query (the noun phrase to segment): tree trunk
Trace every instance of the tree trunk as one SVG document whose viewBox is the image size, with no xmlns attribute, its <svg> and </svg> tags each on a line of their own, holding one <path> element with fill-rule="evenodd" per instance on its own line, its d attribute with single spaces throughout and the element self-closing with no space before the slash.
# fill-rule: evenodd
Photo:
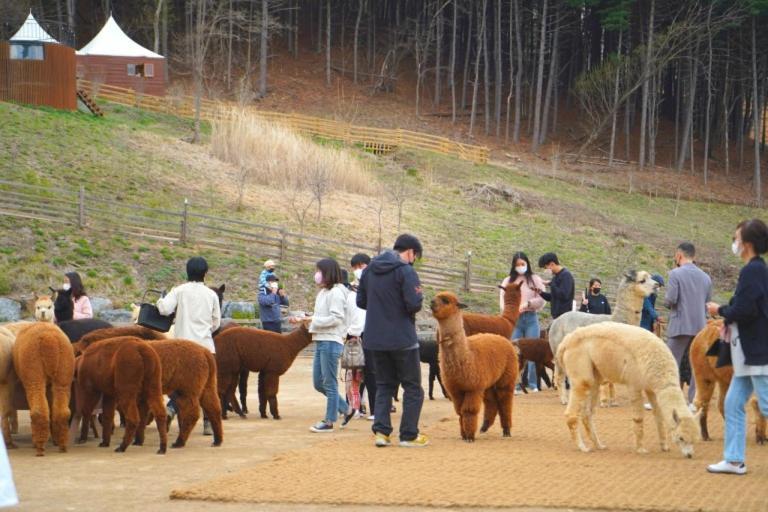
<svg viewBox="0 0 768 512">
<path fill-rule="evenodd" d="M 536 98 L 534 107 L 533 126 L 533 130 L 531 142 L 531 151 L 534 152 L 538 151 L 540 133 L 541 119 L 541 109 L 543 89 L 544 62 L 546 42 L 546 28 L 547 10 L 548 0 L 542 0 L 541 25 L 540 45 L 539 46 L 537 78 L 536 85 Z"/>
<path fill-rule="evenodd" d="M 227 51 L 227 62 L 226 81 L 227 89 L 231 89 L 232 63 L 232 53 L 233 35 L 234 21 L 233 0 L 229 0 L 228 11 L 228 28 Z"/>
<path fill-rule="evenodd" d="M 486 29 L 484 33 L 482 50 L 483 48 L 484 78 L 484 114 L 485 136 L 490 133 L 491 110 L 490 91 L 490 71 L 488 35 L 489 31 L 486 23 Z M 482 16 L 487 17 L 485 11 Z"/>
<path fill-rule="evenodd" d="M 153 51 L 156 53 L 160 53 L 160 22 L 163 6 L 163 0 L 158 0 L 155 12 L 153 28 Z M 68 9 L 70 4 L 70 0 L 67 0 Z"/>
<path fill-rule="evenodd" d="M 318 36 L 316 49 L 316 53 L 321 55 L 323 44 L 323 0 L 318 0 Z"/>
<path fill-rule="evenodd" d="M 649 92 L 651 76 L 653 39 L 654 31 L 655 0 L 651 0 L 648 27 L 648 36 L 646 42 L 646 51 L 643 66 L 643 81 L 641 98 L 640 143 L 639 143 L 638 166 L 639 170 L 644 169 L 646 157 L 646 142 L 648 118 L 648 110 Z"/>
<path fill-rule="evenodd" d="M 326 0 L 326 15 L 327 13 L 326 22 L 326 85 L 329 86 L 331 85 L 331 0 Z"/>
<path fill-rule="evenodd" d="M 558 53 L 559 32 L 560 26 L 556 7 L 554 11 L 555 23 L 555 29 L 552 38 L 549 75 L 548 79 L 543 111 L 542 112 L 542 126 L 540 132 L 540 144 L 544 144 L 546 140 L 548 129 L 548 121 L 551 102 L 555 84 L 558 75 L 556 66 Z"/>
<path fill-rule="evenodd" d="M 485 25 L 486 19 L 485 12 L 487 5 L 487 0 L 483 0 L 482 3 L 481 15 L 478 20 L 480 27 L 478 31 L 477 42 L 477 52 L 475 60 L 474 80 L 471 110 L 470 121 L 469 136 L 472 137 L 473 133 L 476 115 L 477 98 L 479 85 L 480 60 L 482 55 L 483 41 L 485 30 Z"/>
<path fill-rule="evenodd" d="M 167 3 L 165 3 L 162 12 L 161 38 L 162 46 L 161 45 L 162 52 L 160 53 L 164 56 L 168 56 L 168 10 L 169 8 Z"/>
<path fill-rule="evenodd" d="M 501 113 L 502 91 L 503 82 L 502 73 L 502 41 L 501 34 L 502 0 L 497 0 L 496 5 L 496 17 L 495 40 L 495 108 L 496 130 L 496 137 L 499 137 L 501 132 Z"/>
<path fill-rule="evenodd" d="M 441 99 L 441 65 L 442 49 L 443 27 L 443 21 L 442 8 L 438 7 L 436 26 L 436 43 L 435 66 L 435 91 L 432 105 L 439 106 Z"/>
<path fill-rule="evenodd" d="M 618 113 L 619 88 L 620 82 L 620 75 L 621 65 L 617 61 L 614 85 L 614 97 L 613 101 L 614 107 L 614 112 L 612 116 L 612 123 L 609 153 L 609 160 L 608 165 L 612 167 L 614 157 L 616 134 L 616 129 Z M 623 34 L 623 30 L 620 30 L 619 35 L 617 49 L 617 59 L 620 58 Z"/>
<path fill-rule="evenodd" d="M 510 14 L 508 28 L 508 53 L 509 75 L 509 92 L 507 96 L 506 103 L 505 142 L 505 143 L 509 143 L 510 131 L 511 105 L 515 89 L 515 82 L 514 49 L 512 8 L 510 4 Z"/>
<path fill-rule="evenodd" d="M 259 91 L 260 97 L 265 97 L 267 93 L 267 75 L 268 69 L 267 65 L 268 53 L 268 31 L 269 5 L 269 0 L 262 0 L 261 26 L 260 43 L 260 62 Z"/>
<path fill-rule="evenodd" d="M 472 34 L 474 23 L 473 17 L 475 9 L 473 4 L 469 4 L 469 17 L 467 25 L 467 35 L 463 71 L 463 75 L 461 95 L 461 109 L 463 112 L 466 108 L 466 87 L 468 83 L 470 59 L 470 56 L 472 44 Z"/>
<path fill-rule="evenodd" d="M 697 79 L 697 62 L 696 58 L 699 48 L 699 38 L 697 38 L 695 48 L 690 54 L 689 96 L 686 108 L 685 119 L 681 139 L 681 149 L 679 153 L 676 167 L 677 171 L 681 171 L 686 159 L 691 141 L 693 132 L 693 111 L 695 106 L 695 102 Z"/>
<path fill-rule="evenodd" d="M 67 24 L 68 27 L 74 36 L 75 23 L 76 0 L 66 0 Z"/>
<path fill-rule="evenodd" d="M 522 101 L 523 56 L 522 41 L 520 27 L 519 0 L 512 0 L 514 13 L 515 25 L 515 32 L 517 55 L 517 72 L 515 82 L 516 91 L 515 98 L 515 111 L 513 135 L 513 142 L 517 144 L 520 140 L 521 111 Z"/>
<path fill-rule="evenodd" d="M 756 27 L 756 16 L 753 16 L 752 21 L 751 41 L 752 45 L 752 54 L 751 65 L 752 69 L 753 103 L 753 115 L 754 121 L 753 125 L 754 141 L 754 182 L 756 197 L 756 207 L 762 208 L 762 195 L 759 138 L 761 123 L 761 116 L 759 100 L 757 62 Z"/>
<path fill-rule="evenodd" d="M 450 65 L 450 84 L 451 94 L 452 116 L 452 123 L 455 124 L 456 120 L 456 98 L 455 75 L 457 26 L 458 16 L 458 0 L 452 0 L 453 8 L 452 37 L 451 42 Z"/>
<path fill-rule="evenodd" d="M 723 150 L 725 173 L 727 177 L 730 172 L 729 137 L 729 115 L 728 98 L 729 94 L 728 87 L 728 82 L 730 49 L 729 46 L 726 50 L 725 59 L 724 83 L 723 100 Z"/>
<path fill-rule="evenodd" d="M 356 20 L 354 34 L 353 57 L 353 81 L 356 85 L 358 82 L 358 57 L 359 35 L 359 28 L 363 12 L 366 4 L 366 0 L 360 0 Z"/>
<path fill-rule="evenodd" d="M 711 23 L 712 11 L 714 4 L 711 4 L 708 13 L 707 21 L 708 53 L 707 76 L 707 88 L 706 109 L 704 123 L 705 123 L 704 144 L 703 169 L 703 174 L 704 184 L 708 184 L 708 164 L 710 156 L 709 152 L 710 142 L 710 137 L 712 86 L 712 64 L 713 56 Z"/>
</svg>

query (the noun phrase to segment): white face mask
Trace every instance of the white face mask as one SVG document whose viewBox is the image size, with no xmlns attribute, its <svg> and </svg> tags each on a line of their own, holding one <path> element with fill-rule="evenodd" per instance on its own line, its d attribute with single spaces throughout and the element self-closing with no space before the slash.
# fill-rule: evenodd
<svg viewBox="0 0 768 512">
<path fill-rule="evenodd" d="M 62 288 L 64 291 L 68 291 L 71 287 L 72 286 L 68 283 L 64 283 L 62 286 Z"/>
<path fill-rule="evenodd" d="M 515 267 L 515 271 L 520 275 L 524 275 L 527 271 L 527 265 L 521 265 Z"/>
<path fill-rule="evenodd" d="M 363 270 L 362 268 L 358 268 L 353 271 L 353 274 L 357 280 L 360 280 L 363 272 Z"/>
<path fill-rule="evenodd" d="M 732 251 L 735 256 L 739 256 L 741 255 L 742 249 L 741 245 L 738 240 L 734 240 L 731 247 Z"/>
<path fill-rule="evenodd" d="M 277 291 L 279 287 L 279 284 L 276 282 L 271 282 L 270 281 L 269 286 L 273 291 Z"/>
</svg>

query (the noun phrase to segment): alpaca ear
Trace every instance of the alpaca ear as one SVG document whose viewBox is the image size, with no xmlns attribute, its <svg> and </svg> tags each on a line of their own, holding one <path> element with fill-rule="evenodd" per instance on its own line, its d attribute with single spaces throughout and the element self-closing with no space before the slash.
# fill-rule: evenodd
<svg viewBox="0 0 768 512">
<path fill-rule="evenodd" d="M 49 289 L 52 293 L 54 296 L 57 292 L 57 290 L 52 287 L 49 286 Z"/>
<path fill-rule="evenodd" d="M 459 302 L 457 305 L 459 309 L 467 309 L 468 307 L 467 305 Z"/>
<path fill-rule="evenodd" d="M 672 418 L 676 426 L 679 426 L 680 422 L 680 418 L 679 417 L 676 409 L 673 409 L 672 414 Z"/>
<path fill-rule="evenodd" d="M 219 287 L 219 292 L 222 293 L 225 291 L 226 286 L 227 285 L 223 284 Z"/>
<path fill-rule="evenodd" d="M 635 270 L 628 270 L 624 275 L 624 276 L 628 281 L 633 282 L 636 280 L 637 275 L 637 271 Z"/>
</svg>

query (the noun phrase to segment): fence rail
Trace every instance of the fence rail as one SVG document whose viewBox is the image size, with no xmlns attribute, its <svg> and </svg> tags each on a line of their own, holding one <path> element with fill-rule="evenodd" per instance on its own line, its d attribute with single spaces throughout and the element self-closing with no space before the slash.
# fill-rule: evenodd
<svg viewBox="0 0 768 512">
<path fill-rule="evenodd" d="M 382 148 L 402 147 L 427 150 L 482 164 L 488 161 L 489 151 L 487 147 L 463 143 L 444 137 L 401 129 L 393 129 L 359 126 L 337 121 L 298 114 L 264 111 L 249 107 L 244 107 L 248 112 L 268 120 L 278 123 L 305 134 L 343 141 L 347 143 Z M 80 80 L 77 86 L 90 94 L 93 98 L 156 112 L 190 118 L 195 116 L 195 98 L 190 96 L 160 97 L 145 94 L 126 88 Z M 200 114 L 202 119 L 213 120 L 224 116 L 238 105 L 234 103 L 218 102 L 200 98 Z"/>
</svg>

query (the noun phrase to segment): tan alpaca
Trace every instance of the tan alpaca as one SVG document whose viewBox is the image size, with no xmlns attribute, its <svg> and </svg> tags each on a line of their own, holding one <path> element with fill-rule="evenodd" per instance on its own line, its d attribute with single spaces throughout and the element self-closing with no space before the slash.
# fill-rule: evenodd
<svg viewBox="0 0 768 512">
<path fill-rule="evenodd" d="M 51 296 L 44 295 L 42 296 L 36 296 L 36 300 L 34 306 L 34 316 L 37 321 L 53 323 L 54 321 L 54 304 Z"/>
<path fill-rule="evenodd" d="M 3 327 L 0 327 L 0 418 L 4 440 L 7 448 L 14 448 L 16 447 L 11 438 L 12 426 L 16 420 L 13 405 L 13 394 L 17 379 L 13 366 L 12 352 L 12 348 L 16 338 L 15 334 Z"/>
<path fill-rule="evenodd" d="M 461 311 L 464 307 L 453 292 L 441 292 L 431 302 L 432 312 L 439 324 L 439 363 L 442 378 L 459 418 L 462 439 L 468 442 L 474 441 L 481 404 L 484 404 L 484 419 L 481 432 L 485 432 L 492 426 L 498 411 L 504 437 L 511 436 L 512 412 L 514 387 L 518 377 L 518 354 L 508 338 L 495 334 L 477 334 L 469 337 L 465 335 Z"/>
<path fill-rule="evenodd" d="M 679 371 L 673 356 L 664 342 L 645 329 L 616 322 L 605 322 L 577 329 L 564 339 L 557 352 L 557 363 L 567 375 L 571 382 L 566 419 L 573 440 L 582 451 L 589 451 L 583 441 L 578 428 L 579 419 L 596 449 L 606 448 L 598 438 L 593 421 L 599 383 L 604 381 L 627 385 L 631 399 L 636 443 L 635 448 L 638 453 L 648 453 L 643 444 L 643 391 L 647 396 L 653 407 L 662 451 L 669 451 L 668 433 L 679 446 L 683 454 L 688 457 L 693 456 L 693 443 L 701 439 L 697 421 L 689 410 L 679 385 Z"/>
</svg>

